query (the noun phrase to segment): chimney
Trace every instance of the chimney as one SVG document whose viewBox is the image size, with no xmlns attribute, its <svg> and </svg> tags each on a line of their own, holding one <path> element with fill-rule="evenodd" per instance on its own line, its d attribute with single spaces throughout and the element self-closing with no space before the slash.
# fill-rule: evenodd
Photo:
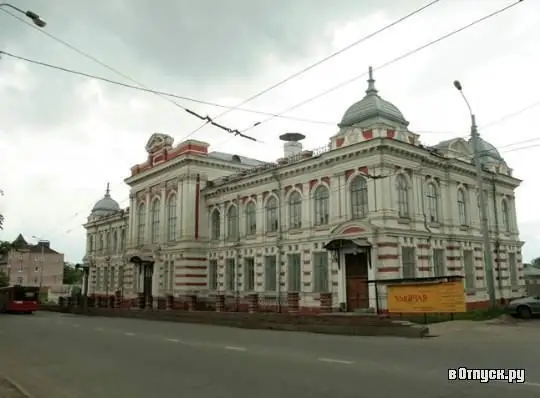
<svg viewBox="0 0 540 398">
<path fill-rule="evenodd" d="M 284 141 L 284 158 L 288 158 L 292 157 L 301 153 L 303 148 L 301 142 L 306 136 L 300 133 L 294 133 L 290 132 L 284 134 L 280 136 L 280 140 Z"/>
</svg>

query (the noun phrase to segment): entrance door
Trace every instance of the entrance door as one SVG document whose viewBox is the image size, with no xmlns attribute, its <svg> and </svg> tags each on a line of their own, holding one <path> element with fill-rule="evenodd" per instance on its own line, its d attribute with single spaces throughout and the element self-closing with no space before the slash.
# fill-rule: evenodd
<svg viewBox="0 0 540 398">
<path fill-rule="evenodd" d="M 357 309 L 364 309 L 369 308 L 368 270 L 368 255 L 367 251 L 363 253 L 349 254 L 345 254 L 346 285 L 347 303 L 347 311 L 353 311 Z"/>
</svg>

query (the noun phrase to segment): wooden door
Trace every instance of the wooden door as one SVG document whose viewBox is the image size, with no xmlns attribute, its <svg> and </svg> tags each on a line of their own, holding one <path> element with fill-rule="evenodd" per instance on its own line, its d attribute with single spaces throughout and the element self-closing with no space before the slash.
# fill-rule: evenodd
<svg viewBox="0 0 540 398">
<path fill-rule="evenodd" d="M 362 309 L 369 308 L 368 267 L 368 258 L 367 253 L 345 254 L 347 306 L 347 311 L 353 311 L 357 309 Z"/>
</svg>

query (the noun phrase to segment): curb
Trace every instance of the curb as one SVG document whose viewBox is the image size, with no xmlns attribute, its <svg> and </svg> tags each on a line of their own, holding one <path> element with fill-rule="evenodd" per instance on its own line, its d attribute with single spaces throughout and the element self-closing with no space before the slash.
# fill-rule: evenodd
<svg viewBox="0 0 540 398">
<path fill-rule="evenodd" d="M 14 388 L 22 395 L 26 398 L 32 398 L 32 396 L 18 383 L 10 377 L 8 376 L 3 376 L 3 379 Z"/>
</svg>

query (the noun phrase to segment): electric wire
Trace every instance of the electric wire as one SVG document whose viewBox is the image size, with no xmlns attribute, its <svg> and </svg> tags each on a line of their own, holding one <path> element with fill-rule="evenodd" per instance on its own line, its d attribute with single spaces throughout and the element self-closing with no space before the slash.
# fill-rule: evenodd
<svg viewBox="0 0 540 398">
<path fill-rule="evenodd" d="M 439 2 L 441 0 L 434 0 L 386 25 L 346 46 L 330 54 L 310 65 L 298 71 L 262 90 L 246 99 L 230 109 L 215 116 L 214 119 L 218 119 L 235 110 L 239 110 L 240 107 L 260 97 L 290 81 L 299 77 L 307 72 L 345 52 L 386 31 L 395 26 L 416 15 Z M 203 123 L 202 125 L 188 134 L 185 138 L 191 137 L 207 125 L 207 123 Z"/>
</svg>

